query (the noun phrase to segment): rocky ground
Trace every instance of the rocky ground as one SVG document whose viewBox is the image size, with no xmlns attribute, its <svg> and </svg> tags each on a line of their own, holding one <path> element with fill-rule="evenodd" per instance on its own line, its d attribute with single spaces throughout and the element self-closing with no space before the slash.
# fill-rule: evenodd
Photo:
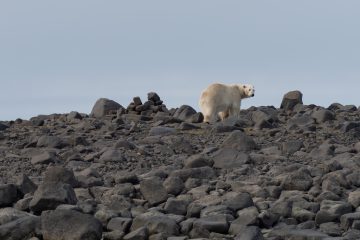
<svg viewBox="0 0 360 240">
<path fill-rule="evenodd" d="M 89 115 L 76 112 L 33 117 L 28 121 L 19 119 L 9 122 L 0 122 L 0 239 L 43 239 L 47 240 L 96 239 L 113 240 L 117 239 L 136 240 L 228 239 L 255 240 L 267 239 L 320 240 L 360 239 L 360 114 L 360 110 L 352 105 L 333 104 L 326 108 L 314 105 L 302 105 L 302 93 L 295 91 L 285 94 L 280 107 L 253 107 L 241 111 L 241 119 L 228 118 L 224 121 L 213 124 L 202 123 L 202 115 L 189 106 L 184 105 L 176 109 L 167 109 L 157 93 L 149 93 L 146 102 L 137 97 L 125 108 L 116 102 L 106 99 L 98 99 Z"/>
</svg>

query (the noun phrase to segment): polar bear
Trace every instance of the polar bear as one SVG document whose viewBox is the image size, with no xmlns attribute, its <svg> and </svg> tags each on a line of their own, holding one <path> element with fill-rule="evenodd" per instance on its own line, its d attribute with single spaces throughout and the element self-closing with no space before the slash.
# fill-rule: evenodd
<svg viewBox="0 0 360 240">
<path fill-rule="evenodd" d="M 217 122 L 217 116 L 219 115 L 221 120 L 223 120 L 229 116 L 234 116 L 239 117 L 241 101 L 242 99 L 252 97 L 254 96 L 255 92 L 254 86 L 250 84 L 233 84 L 231 85 L 218 83 L 214 83 L 207 87 L 201 94 L 199 102 L 200 109 L 204 116 L 204 122 Z"/>
</svg>

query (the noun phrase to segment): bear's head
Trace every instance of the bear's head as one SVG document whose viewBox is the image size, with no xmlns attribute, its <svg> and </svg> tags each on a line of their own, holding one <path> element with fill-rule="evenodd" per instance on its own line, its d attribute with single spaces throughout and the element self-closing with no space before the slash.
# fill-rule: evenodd
<svg viewBox="0 0 360 240">
<path fill-rule="evenodd" d="M 241 93 L 243 98 L 254 97 L 255 93 L 255 90 L 253 85 L 249 84 L 238 84 L 238 87 Z"/>
</svg>

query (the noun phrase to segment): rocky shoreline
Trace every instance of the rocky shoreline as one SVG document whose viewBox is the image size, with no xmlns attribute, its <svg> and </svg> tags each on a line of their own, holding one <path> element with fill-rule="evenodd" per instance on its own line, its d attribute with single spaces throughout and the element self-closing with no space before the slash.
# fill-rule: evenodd
<svg viewBox="0 0 360 240">
<path fill-rule="evenodd" d="M 78 113 L 42 115 L 26 120 L 17 119 L 13 121 L 0 122 L 0 239 L 58 240 L 62 239 L 147 240 L 225 239 L 256 240 L 266 239 L 273 240 L 353 240 L 360 239 L 360 128 L 360 109 L 353 105 L 332 104 L 328 107 L 302 104 L 302 92 L 295 91 L 285 94 L 279 109 L 272 106 L 253 107 L 241 111 L 241 119 L 230 118 L 215 124 L 202 123 L 203 116 L 187 104 L 175 109 L 168 109 L 156 93 L 149 93 L 145 102 L 138 96 L 126 107 L 108 99 L 98 99 L 89 115 Z"/>
</svg>

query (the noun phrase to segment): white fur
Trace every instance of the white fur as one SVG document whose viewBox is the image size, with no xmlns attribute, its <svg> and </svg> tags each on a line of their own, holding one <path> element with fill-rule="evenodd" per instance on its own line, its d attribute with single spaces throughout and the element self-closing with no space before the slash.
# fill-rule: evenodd
<svg viewBox="0 0 360 240">
<path fill-rule="evenodd" d="M 241 101 L 242 99 L 254 96 L 255 90 L 253 85 L 247 84 L 236 84 L 230 85 L 226 84 L 214 83 L 207 87 L 201 94 L 199 102 L 200 109 L 204 116 L 204 122 L 217 122 L 217 116 L 219 115 L 222 121 L 229 116 L 234 116 L 239 117 Z"/>
</svg>

